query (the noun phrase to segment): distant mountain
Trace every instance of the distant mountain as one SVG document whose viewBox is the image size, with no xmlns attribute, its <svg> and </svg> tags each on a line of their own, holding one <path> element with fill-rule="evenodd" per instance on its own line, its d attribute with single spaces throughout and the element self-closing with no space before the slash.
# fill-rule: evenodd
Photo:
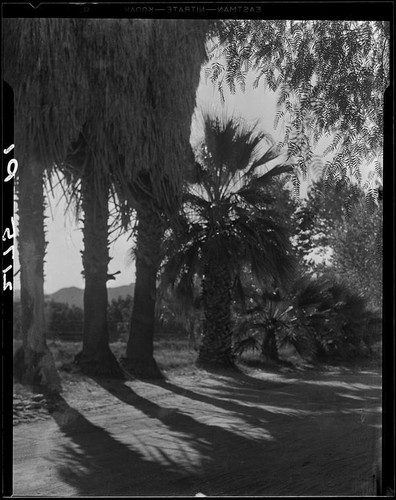
<svg viewBox="0 0 396 500">
<path fill-rule="evenodd" d="M 52 294 L 48 295 L 48 300 L 60 303 L 65 303 L 71 306 L 75 306 L 83 308 L 83 290 L 77 287 L 70 287 L 66 288 L 63 288 Z"/>
<path fill-rule="evenodd" d="M 46 301 L 53 301 L 61 303 L 65 303 L 71 306 L 75 306 L 83 308 L 83 290 L 77 287 L 66 287 L 68 288 L 63 288 L 52 294 L 45 295 Z M 134 295 L 135 284 L 133 283 L 129 285 L 108 288 L 108 300 L 110 304 L 112 300 L 122 297 L 125 298 L 128 294 L 132 296 Z M 20 290 L 14 290 L 14 301 L 17 302 L 20 300 Z"/>
</svg>

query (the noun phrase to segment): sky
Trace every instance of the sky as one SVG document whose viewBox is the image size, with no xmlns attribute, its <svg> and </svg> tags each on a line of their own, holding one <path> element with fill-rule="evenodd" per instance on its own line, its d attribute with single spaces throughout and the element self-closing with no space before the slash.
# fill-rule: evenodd
<svg viewBox="0 0 396 500">
<path fill-rule="evenodd" d="M 61 199 L 61 192 L 59 188 L 55 193 L 55 197 L 48 196 L 46 239 L 48 243 L 44 269 L 45 275 L 44 289 L 46 294 L 53 293 L 61 288 L 74 286 L 84 289 L 84 280 L 81 274 L 82 270 L 81 252 L 83 247 L 82 240 L 82 223 L 77 224 L 72 213 L 67 213 L 65 201 Z M 276 95 L 262 86 L 253 90 L 252 85 L 254 75 L 247 79 L 245 93 L 239 92 L 232 96 L 225 88 L 226 107 L 236 115 L 240 115 L 248 120 L 254 121 L 258 120 L 264 131 L 270 133 L 275 140 L 280 140 L 282 135 L 281 123 L 275 131 L 274 126 L 274 120 L 277 109 L 276 104 Z M 116 279 L 108 282 L 108 287 L 115 287 L 129 284 L 135 281 L 135 269 L 131 253 L 133 246 L 133 239 L 128 235 L 122 235 L 110 245 L 110 256 L 109 273 L 121 272 L 116 275 Z M 197 102 L 206 106 L 212 106 L 217 109 L 221 106 L 218 90 L 209 81 L 205 81 L 204 71 L 202 69 L 200 82 L 197 92 Z M 19 266 L 18 254 L 16 251 L 14 261 L 14 274 L 18 272 Z M 14 279 L 14 289 L 20 289 L 19 274 Z M 302 196 L 306 191 L 309 180 L 302 184 L 301 191 Z M 324 149 L 325 145 L 319 145 L 317 153 Z M 194 143 L 194 131 L 191 138 Z"/>
</svg>

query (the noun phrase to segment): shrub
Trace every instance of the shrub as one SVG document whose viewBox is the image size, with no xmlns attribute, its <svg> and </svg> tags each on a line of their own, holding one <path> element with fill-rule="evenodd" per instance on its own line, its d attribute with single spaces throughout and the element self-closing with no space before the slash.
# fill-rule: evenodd
<svg viewBox="0 0 396 500">
<path fill-rule="evenodd" d="M 238 355 L 249 349 L 259 349 L 265 357 L 279 362 L 281 348 L 291 344 L 302 358 L 313 360 L 334 357 L 348 358 L 368 353 L 371 345 L 378 340 L 379 334 L 372 335 L 373 330 L 378 326 L 380 319 L 379 312 L 370 310 L 363 295 L 351 291 L 345 283 L 324 275 L 317 277 L 305 275 L 295 280 L 288 292 L 272 294 L 250 287 L 249 300 L 250 310 L 243 306 L 235 308 L 234 353 Z"/>
</svg>

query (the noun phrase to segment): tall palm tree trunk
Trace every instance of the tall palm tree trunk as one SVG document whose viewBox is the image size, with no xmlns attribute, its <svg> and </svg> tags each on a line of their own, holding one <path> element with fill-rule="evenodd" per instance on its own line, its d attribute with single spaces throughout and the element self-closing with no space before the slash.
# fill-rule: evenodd
<svg viewBox="0 0 396 500">
<path fill-rule="evenodd" d="M 135 164 L 138 169 L 130 179 L 133 184 L 139 177 L 143 182 L 142 193 L 135 196 L 133 206 L 139 205 L 137 218 L 139 222 L 136 252 L 136 274 L 135 293 L 127 352 L 128 367 L 137 375 L 143 377 L 157 377 L 161 375 L 153 357 L 153 344 L 157 274 L 161 260 L 161 248 L 165 225 L 170 215 L 178 211 L 185 174 L 184 164 L 192 158 L 189 142 L 191 131 L 191 121 L 196 101 L 196 92 L 199 82 L 201 67 L 206 57 L 205 43 L 208 26 L 208 21 L 172 20 L 152 20 L 141 25 L 144 29 L 137 67 L 141 67 L 140 56 L 145 63 L 143 76 L 137 79 L 136 106 L 138 110 L 133 129 L 140 133 L 133 138 L 138 146 L 136 158 L 126 164 Z M 131 143 L 128 130 L 127 145 Z M 142 186 L 134 186 L 138 193 Z"/>
<path fill-rule="evenodd" d="M 84 212 L 84 226 L 83 230 L 84 242 L 84 249 L 82 256 L 85 280 L 84 301 L 83 349 L 76 357 L 76 362 L 83 370 L 89 375 L 123 377 L 122 371 L 117 361 L 109 347 L 109 337 L 107 319 L 108 297 L 107 293 L 108 265 L 110 260 L 108 248 L 108 208 L 109 178 L 105 175 L 100 176 L 100 181 L 95 174 L 94 168 L 88 168 L 82 177 L 82 204 Z"/>
<path fill-rule="evenodd" d="M 46 332 L 44 310 L 44 265 L 45 249 L 44 212 L 45 206 L 43 188 L 43 170 L 39 163 L 33 161 L 19 167 L 19 248 L 21 272 L 21 295 L 22 329 L 23 344 L 15 354 L 14 361 L 14 376 L 22 382 L 45 387 L 50 390 L 60 390 L 60 379 L 56 370 L 52 355 L 46 344 Z"/>
<path fill-rule="evenodd" d="M 143 209 L 139 210 L 137 214 L 139 220 L 135 252 L 136 256 L 136 277 L 133 308 L 126 354 L 127 358 L 125 362 L 129 371 L 138 377 L 147 378 L 161 378 L 162 376 L 153 355 L 153 345 L 155 322 L 156 291 L 157 285 L 156 281 L 158 269 L 161 261 L 161 246 L 163 235 L 163 224 L 160 217 L 156 211 L 147 206 Z"/>
<path fill-rule="evenodd" d="M 234 357 L 232 353 L 231 308 L 231 293 L 232 281 L 226 262 L 221 260 L 208 257 L 202 284 L 203 294 L 203 306 L 204 312 L 203 335 L 199 350 L 198 365 L 205 366 L 234 367 Z"/>
</svg>

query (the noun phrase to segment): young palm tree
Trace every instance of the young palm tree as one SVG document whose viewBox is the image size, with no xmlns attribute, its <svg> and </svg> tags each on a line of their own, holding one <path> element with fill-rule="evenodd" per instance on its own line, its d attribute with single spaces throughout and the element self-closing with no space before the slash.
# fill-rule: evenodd
<svg viewBox="0 0 396 500">
<path fill-rule="evenodd" d="M 203 335 L 199 350 L 198 363 L 203 365 L 234 366 L 231 340 L 231 305 L 233 284 L 237 282 L 240 272 L 248 266 L 253 275 L 260 279 L 280 280 L 286 278 L 293 267 L 287 230 L 278 221 L 271 205 L 274 199 L 268 188 L 273 177 L 292 170 L 291 165 L 281 164 L 263 171 L 263 167 L 280 155 L 277 147 L 270 138 L 255 127 L 249 127 L 234 118 L 211 117 L 206 111 L 203 115 L 204 142 L 197 156 L 176 228 L 168 237 L 166 243 L 167 258 L 164 267 L 164 280 L 170 284 L 176 283 L 178 288 L 187 291 L 193 285 L 195 273 L 202 274 L 202 297 L 204 314 Z"/>
</svg>

